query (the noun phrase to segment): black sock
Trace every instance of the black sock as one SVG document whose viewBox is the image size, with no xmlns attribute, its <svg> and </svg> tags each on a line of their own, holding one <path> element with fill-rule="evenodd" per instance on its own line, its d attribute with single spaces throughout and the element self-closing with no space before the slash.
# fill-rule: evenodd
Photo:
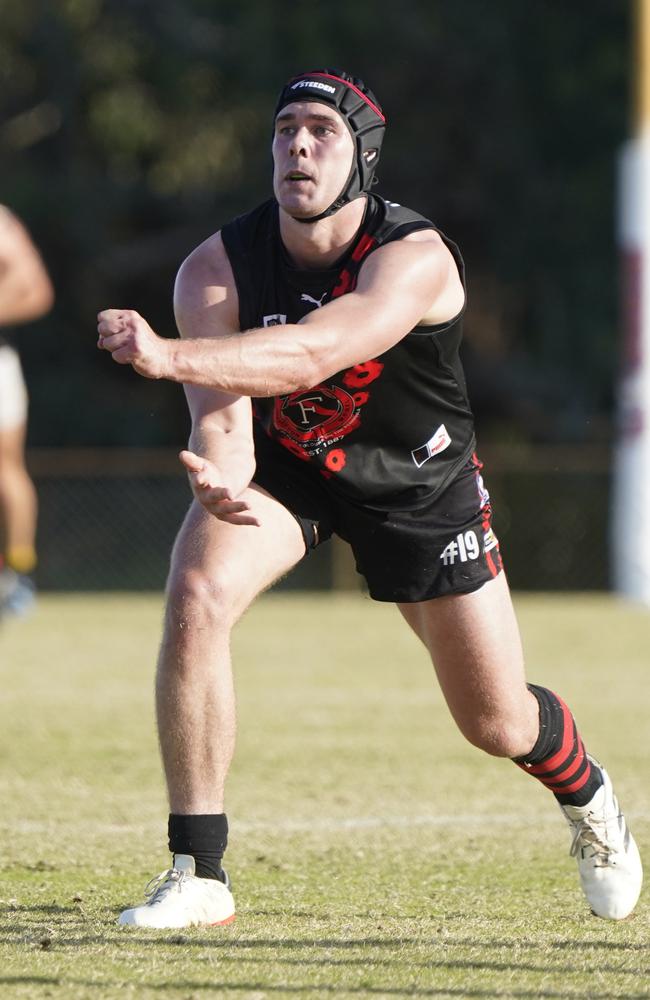
<svg viewBox="0 0 650 1000">
<path fill-rule="evenodd" d="M 577 729 L 574 718 L 564 701 L 548 689 L 528 683 L 528 688 L 538 701 L 539 709 L 540 729 L 538 739 L 529 754 L 514 760 L 523 770 L 535 777 L 551 790 L 561 805 L 586 806 L 603 782 L 600 770 L 596 767 L 592 767 Z"/>
<path fill-rule="evenodd" d="M 195 859 L 196 875 L 201 878 L 211 878 L 225 881 L 221 863 L 227 845 L 228 825 L 226 814 L 200 814 L 188 815 L 170 814 L 168 824 L 169 848 L 173 855 L 179 854 L 190 855 Z"/>
</svg>

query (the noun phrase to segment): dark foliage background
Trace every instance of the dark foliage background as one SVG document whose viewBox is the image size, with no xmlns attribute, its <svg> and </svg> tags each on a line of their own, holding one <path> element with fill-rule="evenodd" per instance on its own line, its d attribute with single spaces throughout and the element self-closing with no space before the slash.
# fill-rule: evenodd
<svg viewBox="0 0 650 1000">
<path fill-rule="evenodd" d="M 137 308 L 165 335 L 174 335 L 171 294 L 175 271 L 187 252 L 229 218 L 267 196 L 270 177 L 270 120 L 276 91 L 291 73 L 320 64 L 342 66 L 366 79 L 384 105 L 389 122 L 377 191 L 427 214 L 462 246 L 470 274 L 466 361 L 482 437 L 503 442 L 606 442 L 610 435 L 613 384 L 618 356 L 615 191 L 617 153 L 629 130 L 630 6 L 621 0 L 491 0 L 360 0 L 356 4 L 213 0 L 0 0 L 0 147 L 3 200 L 24 218 L 41 247 L 57 287 L 57 306 L 48 318 L 16 334 L 32 390 L 31 443 L 37 445 L 177 445 L 186 439 L 187 421 L 182 391 L 174 385 L 147 383 L 113 364 L 94 348 L 94 314 L 109 304 Z"/>
</svg>

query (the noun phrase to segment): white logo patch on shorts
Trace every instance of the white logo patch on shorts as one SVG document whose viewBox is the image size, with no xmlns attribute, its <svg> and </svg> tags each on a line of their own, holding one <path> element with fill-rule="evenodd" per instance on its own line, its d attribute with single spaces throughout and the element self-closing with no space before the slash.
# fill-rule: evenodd
<svg viewBox="0 0 650 1000">
<path fill-rule="evenodd" d="M 287 321 L 287 314 L 271 314 L 263 317 L 263 326 L 268 327 L 278 325 L 285 325 Z"/>
<path fill-rule="evenodd" d="M 492 549 L 498 546 L 498 541 L 491 526 L 484 533 L 484 552 L 487 552 Z"/>
<path fill-rule="evenodd" d="M 451 443 L 451 438 L 444 424 L 442 424 L 437 429 L 432 436 L 426 443 L 415 449 L 411 452 L 414 463 L 419 468 L 432 458 L 447 448 Z"/>
</svg>

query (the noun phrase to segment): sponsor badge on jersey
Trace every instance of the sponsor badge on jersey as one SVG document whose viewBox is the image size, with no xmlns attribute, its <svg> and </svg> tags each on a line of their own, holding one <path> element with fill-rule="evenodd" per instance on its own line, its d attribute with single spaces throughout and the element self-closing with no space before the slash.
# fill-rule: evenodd
<svg viewBox="0 0 650 1000">
<path fill-rule="evenodd" d="M 444 424 L 441 424 L 427 442 L 411 452 L 414 463 L 419 468 L 436 455 L 445 450 L 451 443 L 451 438 Z"/>
</svg>

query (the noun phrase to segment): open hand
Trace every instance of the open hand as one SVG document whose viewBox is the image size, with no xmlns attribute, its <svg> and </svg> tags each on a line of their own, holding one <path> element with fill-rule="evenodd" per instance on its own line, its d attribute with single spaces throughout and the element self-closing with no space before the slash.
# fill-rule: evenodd
<svg viewBox="0 0 650 1000">
<path fill-rule="evenodd" d="M 207 510 L 219 519 L 235 525 L 260 525 L 259 519 L 250 513 L 250 505 L 245 499 L 237 499 L 233 490 L 224 484 L 225 479 L 214 464 L 190 451 L 184 449 L 178 456 L 188 472 L 191 487 L 196 499 Z"/>
</svg>

